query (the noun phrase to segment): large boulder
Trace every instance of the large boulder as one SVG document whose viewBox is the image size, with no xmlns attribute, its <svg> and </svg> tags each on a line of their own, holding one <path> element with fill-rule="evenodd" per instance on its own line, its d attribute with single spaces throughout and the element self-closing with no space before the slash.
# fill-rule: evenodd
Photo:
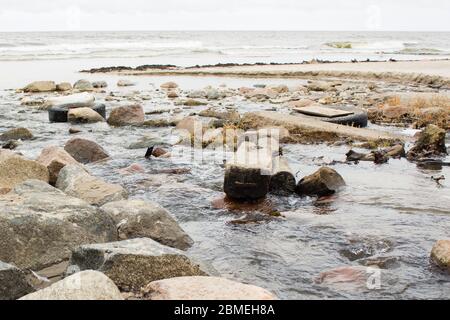
<svg viewBox="0 0 450 320">
<path fill-rule="evenodd" d="M 33 135 L 28 129 L 24 128 L 15 128 L 8 130 L 0 135 L 0 141 L 19 140 L 28 140 L 33 139 Z"/>
<path fill-rule="evenodd" d="M 49 92 L 54 91 L 56 90 L 56 86 L 55 82 L 51 81 L 37 81 L 27 85 L 23 90 L 26 92 L 31 92 L 35 93 L 42 92 Z"/>
<path fill-rule="evenodd" d="M 15 300 L 25 295 L 34 291 L 34 289 L 28 281 L 25 273 L 16 267 L 10 264 L 5 263 L 0 260 L 0 300 Z"/>
<path fill-rule="evenodd" d="M 83 272 L 77 273 L 58 282 L 46 288 L 22 297 L 20 300 L 124 300 L 119 290 L 112 280 L 110 279 L 102 273 L 97 271 L 85 271 Z"/>
<path fill-rule="evenodd" d="M 110 115 L 108 119 L 108 124 L 115 126 L 139 125 L 143 125 L 145 118 L 144 112 L 142 106 L 138 105 L 132 105 L 126 106 L 118 107 L 112 110 Z"/>
<path fill-rule="evenodd" d="M 87 107 L 83 107 L 85 108 L 73 108 L 68 111 L 68 122 L 75 124 L 82 123 L 89 123 L 104 122 L 105 120 L 102 116 L 91 108 Z"/>
<path fill-rule="evenodd" d="M 73 164 L 75 165 L 79 164 L 73 157 L 62 148 L 55 146 L 49 146 L 42 150 L 40 155 L 37 159 L 37 161 L 47 167 L 49 174 L 49 181 L 51 184 L 55 184 L 57 180 L 60 170 L 67 165 Z"/>
<path fill-rule="evenodd" d="M 0 150 L 0 191 L 3 189 L 8 190 L 12 188 L 16 185 L 30 179 L 37 179 L 45 182 L 49 182 L 49 173 L 47 167 L 36 161 L 29 160 L 9 150 Z"/>
<path fill-rule="evenodd" d="M 18 185 L 9 193 L 0 197 L 0 260 L 11 263 L 22 269 L 40 270 L 46 267 L 57 264 L 69 258 L 72 249 L 82 244 L 115 241 L 117 237 L 115 224 L 109 216 L 99 213 L 98 209 L 80 199 L 68 196 L 61 191 L 39 180 L 30 180 Z"/>
<path fill-rule="evenodd" d="M 446 131 L 436 126 L 431 124 L 426 127 L 420 134 L 418 139 L 414 146 L 407 154 L 407 158 L 410 160 L 418 160 L 421 158 L 425 158 L 429 157 L 446 155 L 447 153 L 445 142 Z"/>
<path fill-rule="evenodd" d="M 60 172 L 56 184 L 57 188 L 65 192 L 67 194 L 82 199 L 92 205 L 101 206 L 108 202 L 122 200 L 128 197 L 127 191 L 120 185 L 108 183 L 101 179 L 91 175 L 83 168 L 77 165 L 67 165 Z"/>
<path fill-rule="evenodd" d="M 440 240 L 435 243 L 435 244 L 432 249 L 431 254 L 431 258 L 436 264 L 442 268 L 447 270 L 450 271 L 450 240 Z"/>
<path fill-rule="evenodd" d="M 93 107 L 95 102 L 95 98 L 93 95 L 86 92 L 75 94 L 64 96 L 52 97 L 45 100 L 44 105 L 44 109 L 48 109 L 55 106 L 68 109 L 70 108 L 74 108 Z"/>
<path fill-rule="evenodd" d="M 73 85 L 73 88 L 79 91 L 83 91 L 81 92 L 88 91 L 93 91 L 94 89 L 94 88 L 91 82 L 87 80 L 83 79 L 79 80 Z"/>
<path fill-rule="evenodd" d="M 327 167 L 323 167 L 313 174 L 302 179 L 300 181 L 297 186 L 296 191 L 299 195 L 318 196 L 322 196 L 331 195 L 335 193 L 341 187 L 345 186 L 345 182 L 343 178 L 334 170 Z"/>
<path fill-rule="evenodd" d="M 229 280 L 224 278 L 199 276 L 193 276 L 191 277 L 180 277 L 160 280 L 150 283 L 141 290 L 143 296 L 152 300 L 277 300 L 276 296 L 264 289 L 253 285 L 249 285 Z"/>
<path fill-rule="evenodd" d="M 165 245 L 183 250 L 187 249 L 193 244 L 193 240 L 191 239 L 171 216 L 169 212 L 154 202 L 149 202 L 136 200 L 111 202 L 101 207 L 101 209 L 112 217 L 117 224 L 119 239 L 124 240 L 134 238 L 150 238 Z"/>
<path fill-rule="evenodd" d="M 147 238 L 141 238 L 117 242 L 101 244 L 83 245 L 73 251 L 67 271 L 68 274 L 82 270 L 97 270 L 102 272 L 112 279 L 119 288 L 124 291 L 136 291 L 151 282 L 163 279 L 184 276 L 202 276 L 207 275 L 198 264 L 194 262 L 181 251 L 162 245 L 155 241 Z"/>
<path fill-rule="evenodd" d="M 84 164 L 99 161 L 105 159 L 109 157 L 108 153 L 98 144 L 90 140 L 79 138 L 71 138 L 66 144 L 64 148 L 73 158 L 79 162 Z"/>
</svg>

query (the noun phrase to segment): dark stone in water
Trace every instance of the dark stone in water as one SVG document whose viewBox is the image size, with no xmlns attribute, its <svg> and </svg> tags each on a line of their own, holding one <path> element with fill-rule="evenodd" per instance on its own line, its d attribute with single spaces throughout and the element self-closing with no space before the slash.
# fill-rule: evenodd
<svg viewBox="0 0 450 320">
<path fill-rule="evenodd" d="M 13 150 L 17 148 L 19 146 L 19 142 L 16 140 L 11 140 L 2 145 L 2 148 L 5 149 Z"/>
<path fill-rule="evenodd" d="M 146 153 L 144 157 L 147 159 L 150 159 L 153 153 L 154 147 L 155 146 L 152 146 L 148 148 Z"/>
<path fill-rule="evenodd" d="M 347 247 L 339 251 L 341 256 L 345 257 L 351 261 L 353 261 L 374 256 L 381 253 L 386 253 L 392 249 L 392 244 L 390 241 L 382 239 L 383 240 L 371 239 L 352 239 Z"/>
</svg>

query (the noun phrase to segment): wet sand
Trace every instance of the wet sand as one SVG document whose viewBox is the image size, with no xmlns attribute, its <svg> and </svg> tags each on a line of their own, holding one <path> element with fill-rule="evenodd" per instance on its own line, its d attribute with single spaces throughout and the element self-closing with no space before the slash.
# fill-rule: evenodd
<svg viewBox="0 0 450 320">
<path fill-rule="evenodd" d="M 330 77 L 375 80 L 410 82 L 414 82 L 439 86 L 450 86 L 450 60 L 438 60 L 434 61 L 412 61 L 390 62 L 368 62 L 346 63 L 326 63 L 304 64 L 268 65 L 253 65 L 222 67 L 218 66 L 191 68 L 180 68 L 173 70 L 164 70 L 156 69 L 125 71 L 116 72 L 114 73 L 125 75 L 184 75 L 207 76 L 229 76 L 252 77 L 291 77 L 295 78 L 310 77 Z"/>
</svg>

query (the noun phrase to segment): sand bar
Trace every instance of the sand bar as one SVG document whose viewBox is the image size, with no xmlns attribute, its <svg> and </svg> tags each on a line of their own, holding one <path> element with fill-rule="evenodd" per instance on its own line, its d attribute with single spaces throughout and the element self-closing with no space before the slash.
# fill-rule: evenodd
<svg viewBox="0 0 450 320">
<path fill-rule="evenodd" d="M 326 63 L 271 65 L 252 65 L 221 67 L 214 66 L 208 67 L 167 69 L 165 70 L 156 69 L 138 70 L 130 70 L 115 72 L 124 75 L 181 75 L 204 76 L 226 76 L 249 77 L 281 77 L 304 78 L 308 77 L 329 78 L 343 78 L 386 81 L 405 82 L 414 82 L 439 87 L 450 87 L 450 60 L 426 60 L 424 61 L 373 62 L 341 63 Z"/>
</svg>

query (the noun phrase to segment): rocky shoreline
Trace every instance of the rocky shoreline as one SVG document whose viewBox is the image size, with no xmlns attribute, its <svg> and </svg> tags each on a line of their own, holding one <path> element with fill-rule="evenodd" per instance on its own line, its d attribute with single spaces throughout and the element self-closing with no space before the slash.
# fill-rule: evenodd
<svg viewBox="0 0 450 320">
<path fill-rule="evenodd" d="M 378 81 L 312 80 L 296 86 L 256 84 L 252 87 L 231 88 L 210 86 L 200 90 L 183 90 L 176 82 L 166 82 L 154 90 L 132 90 L 136 83 L 128 79 L 118 79 L 117 86 L 131 88 L 128 92 L 108 91 L 108 82 L 81 80 L 73 84 L 37 81 L 11 93 L 15 103 L 29 111 L 49 115 L 48 125 L 63 124 L 72 137 L 62 145 L 47 141 L 36 159 L 27 158 L 20 152 L 40 134 L 27 128 L 17 127 L 1 131 L 0 170 L 0 299 L 155 299 L 278 299 L 269 289 L 225 279 L 211 266 L 192 257 L 189 250 L 195 242 L 168 210 L 158 203 L 137 199 L 123 185 L 105 180 L 91 172 L 90 165 L 101 166 L 116 159 L 106 146 L 80 136 L 93 125 L 107 126 L 110 130 L 131 130 L 139 129 L 174 130 L 175 141 L 163 141 L 159 135 L 141 136 L 138 141 L 130 141 L 126 148 L 139 151 L 149 162 L 153 159 L 167 163 L 176 158 L 178 148 L 190 148 L 229 156 L 223 165 L 224 181 L 220 189 L 227 197 L 215 202 L 216 207 L 247 214 L 233 222 L 240 225 L 263 223 L 281 218 L 283 214 L 264 202 L 267 196 L 324 199 L 339 195 L 348 183 L 332 166 L 338 162 L 323 162 L 313 174 L 300 176 L 291 169 L 284 147 L 297 144 L 314 145 L 345 146 L 348 151 L 344 165 L 356 165 L 361 161 L 373 162 L 377 165 L 388 165 L 391 159 L 404 159 L 417 164 L 430 160 L 444 163 L 447 155 L 446 138 L 450 121 L 450 102 L 444 78 L 435 76 L 402 76 L 401 83 L 383 83 L 380 79 L 397 79 L 397 75 L 382 76 L 372 74 L 363 78 Z M 165 169 L 148 173 L 140 163 L 134 163 L 119 170 L 118 176 L 147 174 L 150 184 L 162 174 L 161 184 L 182 187 L 181 183 L 169 179 L 188 174 L 190 169 L 169 166 Z M 363 282 L 362 271 L 354 267 L 321 272 L 316 281 L 327 286 L 335 285 L 344 274 L 350 284 Z M 357 128 L 351 124 L 367 123 L 367 119 L 375 123 L 387 123 L 413 127 L 422 130 L 414 138 L 377 128 Z M 430 251 L 433 263 L 444 270 L 449 268 L 450 254 L 448 240 L 436 239 L 437 243 Z M 120 67 L 93 69 L 86 72 L 146 72 L 150 69 L 161 70 L 157 74 L 174 71 L 175 66 Z M 305 107 L 316 107 L 318 111 L 347 112 L 345 119 L 327 119 L 302 113 Z M 413 90 L 424 100 L 414 103 L 394 97 Z M 167 102 L 167 109 L 142 107 L 145 103 L 157 97 Z M 45 277 L 43 270 L 57 266 L 62 270 L 52 279 Z M 265 108 L 261 110 L 236 108 L 235 104 L 243 102 Z M 331 72 L 308 72 L 301 77 L 333 76 Z M 384 269 L 383 261 L 370 264 Z M 258 158 L 258 162 L 249 164 L 248 158 Z M 366 150 L 371 153 L 354 152 L 354 148 Z M 345 73 L 346 78 L 353 77 L 353 73 Z M 245 72 L 231 73 L 242 77 Z M 192 74 L 185 68 L 181 74 Z M 269 75 L 280 78 L 280 72 Z M 351 112 L 341 106 L 352 106 Z"/>
</svg>

